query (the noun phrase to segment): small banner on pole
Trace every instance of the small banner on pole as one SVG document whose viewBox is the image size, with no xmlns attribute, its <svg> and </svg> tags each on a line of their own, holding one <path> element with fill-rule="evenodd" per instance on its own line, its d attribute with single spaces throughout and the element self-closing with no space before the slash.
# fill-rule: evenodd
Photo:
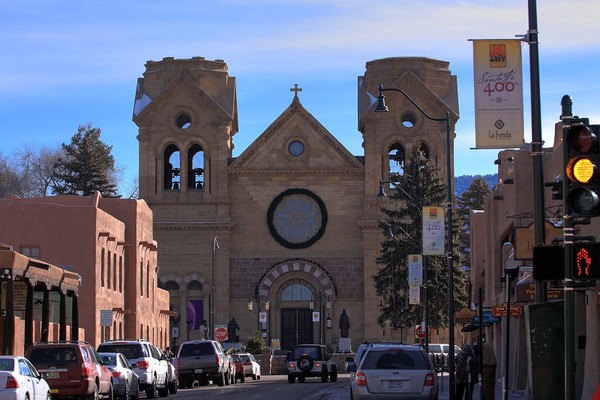
<svg viewBox="0 0 600 400">
<path fill-rule="evenodd" d="M 444 212 L 443 207 L 435 206 L 423 206 L 422 227 L 422 231 L 423 255 L 445 255 L 444 236 Z"/>
<path fill-rule="evenodd" d="M 418 305 L 421 303 L 420 294 L 420 286 L 409 286 L 409 304 L 412 305 Z"/>
<path fill-rule="evenodd" d="M 521 148 L 524 144 L 523 88 L 521 48 L 522 43 L 520 39 L 479 40 L 473 40 L 474 80 L 475 126 L 476 136 L 476 148 L 481 149 L 508 148 Z"/>
<path fill-rule="evenodd" d="M 418 254 L 408 254 L 408 282 L 409 286 L 423 286 L 423 260 L 422 255 Z"/>
</svg>

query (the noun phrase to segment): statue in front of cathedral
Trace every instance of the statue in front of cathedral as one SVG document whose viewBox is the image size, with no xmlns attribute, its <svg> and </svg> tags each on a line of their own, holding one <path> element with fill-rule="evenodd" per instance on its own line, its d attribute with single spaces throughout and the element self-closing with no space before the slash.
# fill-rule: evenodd
<svg viewBox="0 0 600 400">
<path fill-rule="evenodd" d="M 339 323 L 340 335 L 341 338 L 348 338 L 349 336 L 350 322 L 349 315 L 346 311 L 346 309 L 343 309 L 343 311 L 340 317 Z"/>
</svg>

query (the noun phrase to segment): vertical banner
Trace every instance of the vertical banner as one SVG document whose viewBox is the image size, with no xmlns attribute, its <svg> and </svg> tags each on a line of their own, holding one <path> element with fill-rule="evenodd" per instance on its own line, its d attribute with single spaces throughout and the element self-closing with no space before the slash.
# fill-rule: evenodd
<svg viewBox="0 0 600 400">
<path fill-rule="evenodd" d="M 412 305 L 418 305 L 421 303 L 420 298 L 420 290 L 421 286 L 409 286 L 409 304 Z"/>
<path fill-rule="evenodd" d="M 422 231 L 423 255 L 445 255 L 444 237 L 445 235 L 444 222 L 444 212 L 443 207 L 437 206 L 423 206 L 422 225 Z"/>
<path fill-rule="evenodd" d="M 408 254 L 408 282 L 409 286 L 423 286 L 423 260 L 422 255 L 418 254 Z"/>
<path fill-rule="evenodd" d="M 502 40 L 473 40 L 475 124 L 476 136 L 476 148 L 482 149 L 523 147 L 524 141 L 523 91 L 521 47 L 522 42 L 519 38 Z"/>
</svg>

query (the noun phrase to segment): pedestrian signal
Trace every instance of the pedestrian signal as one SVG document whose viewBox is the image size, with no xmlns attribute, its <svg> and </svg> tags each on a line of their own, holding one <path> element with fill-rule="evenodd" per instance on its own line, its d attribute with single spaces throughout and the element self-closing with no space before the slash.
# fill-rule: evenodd
<svg viewBox="0 0 600 400">
<path fill-rule="evenodd" d="M 591 280 L 600 279 L 600 243 L 575 243 L 573 247 L 572 275 L 574 279 L 580 279 Z"/>
</svg>

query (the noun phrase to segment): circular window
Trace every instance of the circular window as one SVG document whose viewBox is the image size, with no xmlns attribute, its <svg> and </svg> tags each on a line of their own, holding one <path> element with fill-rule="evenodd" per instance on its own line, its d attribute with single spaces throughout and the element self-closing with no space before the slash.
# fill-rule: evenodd
<svg viewBox="0 0 600 400">
<path fill-rule="evenodd" d="M 412 128 L 416 125 L 417 121 L 416 117 L 413 113 L 407 112 L 401 116 L 400 121 L 402 125 L 406 128 Z"/>
<path fill-rule="evenodd" d="M 289 153 L 293 156 L 297 157 L 301 156 L 304 152 L 305 148 L 303 143 L 297 140 L 294 140 L 289 144 L 288 149 Z"/>
<path fill-rule="evenodd" d="M 177 116 L 177 117 L 175 121 L 176 125 L 181 129 L 185 130 L 189 128 L 191 126 L 192 120 L 189 114 L 184 113 Z"/>
<path fill-rule="evenodd" d="M 321 238 L 324 233 L 327 222 L 327 215 L 324 203 L 316 194 L 304 189 L 289 189 L 276 197 L 271 204 L 267 213 L 267 222 L 271 233 L 275 240 L 285 247 L 298 249 L 303 248 L 307 248 Z"/>
</svg>

